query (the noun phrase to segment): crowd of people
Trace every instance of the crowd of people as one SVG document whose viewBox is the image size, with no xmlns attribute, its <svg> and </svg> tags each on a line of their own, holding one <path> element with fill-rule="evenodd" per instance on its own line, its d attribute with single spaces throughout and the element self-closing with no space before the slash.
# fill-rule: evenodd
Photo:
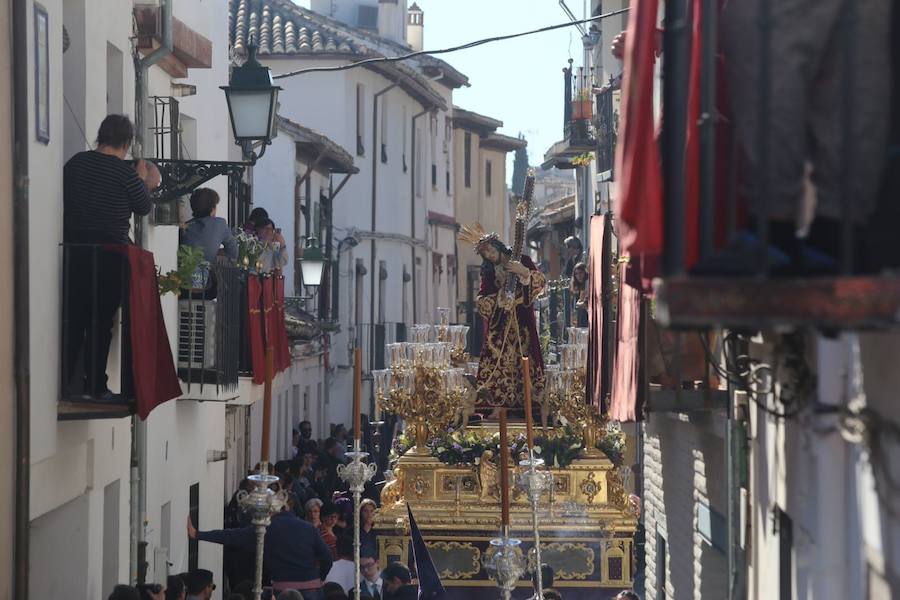
<svg viewBox="0 0 900 600">
<path fill-rule="evenodd" d="M 334 425 L 328 438 L 318 441 L 312 438 L 312 423 L 303 420 L 293 432 L 291 458 L 275 462 L 271 470 L 279 479 L 272 489 L 285 492 L 286 502 L 281 512 L 273 516 L 264 541 L 263 564 L 264 597 L 280 600 L 354 600 L 355 580 L 353 510 L 352 496 L 338 476 L 338 466 L 347 463 L 345 453 L 350 435 L 345 425 Z M 187 534 L 190 539 L 223 545 L 224 549 L 225 599 L 230 600 L 251 600 L 255 574 L 256 533 L 248 514 L 241 510 L 238 500 L 240 490 L 250 491 L 254 486 L 249 479 L 244 479 L 226 507 L 223 530 L 201 531 L 187 518 Z M 379 562 L 377 533 L 374 526 L 379 502 L 377 485 L 371 485 L 365 492 L 360 508 L 360 600 L 417 600 L 420 596 L 413 572 L 403 563 L 395 562 L 381 566 Z M 108 600 L 209 600 L 215 588 L 212 572 L 204 569 L 195 570 L 169 577 L 165 585 L 116 586 Z M 553 568 L 543 565 L 542 578 L 545 600 L 562 600 L 562 594 L 555 589 Z M 616 600 L 640 600 L 634 592 L 626 591 L 616 596 Z"/>
</svg>

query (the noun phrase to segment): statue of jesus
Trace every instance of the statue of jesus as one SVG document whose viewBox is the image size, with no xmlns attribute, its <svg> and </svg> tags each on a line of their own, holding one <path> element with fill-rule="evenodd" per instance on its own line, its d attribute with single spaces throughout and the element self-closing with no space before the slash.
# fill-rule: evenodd
<svg viewBox="0 0 900 600">
<path fill-rule="evenodd" d="M 495 233 L 485 234 L 477 228 L 470 227 L 460 235 L 461 239 L 472 242 L 482 259 L 480 288 L 476 303 L 477 312 L 483 317 L 485 325 L 477 378 L 478 408 L 522 408 L 524 398 L 524 379 L 521 362 L 521 357 L 529 357 L 533 392 L 536 406 L 544 387 L 544 368 L 533 305 L 535 299 L 545 287 L 546 279 L 526 254 L 513 260 L 511 249 L 505 245 Z M 504 290 L 508 276 L 517 278 L 514 295 L 507 296 Z"/>
</svg>

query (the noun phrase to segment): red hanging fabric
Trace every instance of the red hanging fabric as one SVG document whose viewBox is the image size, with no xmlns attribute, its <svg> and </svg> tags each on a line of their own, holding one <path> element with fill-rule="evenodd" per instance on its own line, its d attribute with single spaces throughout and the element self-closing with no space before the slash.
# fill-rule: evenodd
<svg viewBox="0 0 900 600">
<path fill-rule="evenodd" d="M 276 343 L 275 349 L 276 367 L 276 371 L 280 372 L 289 368 L 291 364 L 291 357 L 285 322 L 285 282 L 283 276 L 273 277 L 274 291 L 273 327 L 276 334 L 274 339 Z"/>
<path fill-rule="evenodd" d="M 703 47 L 702 40 L 702 0 L 692 0 L 692 39 L 688 89 L 685 156 L 685 228 L 684 235 L 686 268 L 690 269 L 699 259 L 699 179 L 700 173 L 699 138 L 700 100 L 700 83 Z"/>
<path fill-rule="evenodd" d="M 127 259 L 129 268 L 128 289 L 129 332 L 132 351 L 132 376 L 138 416 L 144 421 L 155 407 L 182 394 L 182 390 L 173 359 L 161 306 L 156 269 L 153 254 L 137 246 L 130 244 L 110 246 L 105 249 L 123 254 Z"/>
<path fill-rule="evenodd" d="M 248 274 L 247 281 L 248 307 L 248 326 L 253 382 L 257 384 L 264 384 L 265 374 L 265 356 L 262 315 L 262 303 L 263 287 L 260 276 L 255 274 Z"/>
<path fill-rule="evenodd" d="M 604 272 L 611 266 L 604 264 L 603 258 L 605 245 L 609 242 L 605 238 L 605 215 L 595 215 L 591 217 L 589 238 L 590 242 L 588 271 L 589 275 L 588 310 L 589 343 L 588 348 L 588 390 L 590 394 L 590 402 L 604 412 L 606 408 L 602 392 L 603 386 L 603 351 L 604 347 L 603 314 L 603 291 Z"/>
<path fill-rule="evenodd" d="M 656 28 L 658 0 L 633 0 L 630 7 L 625 46 L 619 131 L 616 152 L 616 171 L 618 175 L 618 225 L 623 254 L 661 254 L 663 246 L 663 228 L 662 181 L 659 152 L 656 140 L 653 107 L 653 92 Z"/>
<path fill-rule="evenodd" d="M 616 344 L 617 348 L 615 356 L 609 415 L 609 419 L 632 423 L 640 418 L 640 412 L 637 406 L 639 385 L 638 373 L 640 356 L 639 339 L 641 308 L 641 290 L 629 283 L 636 280 L 640 282 L 640 275 L 635 273 L 637 266 L 622 262 L 619 271 L 619 284 Z"/>
</svg>

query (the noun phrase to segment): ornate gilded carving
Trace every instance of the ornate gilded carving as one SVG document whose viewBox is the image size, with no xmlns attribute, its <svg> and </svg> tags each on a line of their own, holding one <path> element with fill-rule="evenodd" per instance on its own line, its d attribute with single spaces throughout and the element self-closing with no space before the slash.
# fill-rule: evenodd
<svg viewBox="0 0 900 600">
<path fill-rule="evenodd" d="M 471 543 L 467 542 L 446 541 L 439 541 L 426 544 L 442 579 L 469 579 L 476 576 L 481 570 L 481 551 Z"/>
<path fill-rule="evenodd" d="M 595 497 L 601 492 L 601 483 L 596 479 L 594 471 L 591 471 L 585 479 L 580 483 L 580 490 L 583 495 L 587 497 L 588 504 L 592 504 Z"/>
<path fill-rule="evenodd" d="M 627 500 L 627 495 L 624 486 L 624 475 L 621 471 L 627 467 L 620 467 L 619 469 L 611 470 L 606 473 L 608 496 L 608 503 L 611 504 L 621 511 L 626 511 L 630 503 Z"/>
<path fill-rule="evenodd" d="M 455 474 L 441 474 L 441 490 L 445 493 L 454 495 L 457 491 L 457 483 L 459 483 L 460 493 L 465 494 L 473 494 L 477 493 L 479 485 L 477 480 L 474 474 L 465 475 Z"/>
<path fill-rule="evenodd" d="M 595 551 L 586 544 L 582 543 L 562 542 L 541 543 L 542 562 L 549 565 L 554 569 L 556 578 L 560 580 L 584 580 L 589 578 L 594 572 Z"/>
<path fill-rule="evenodd" d="M 403 497 L 402 485 L 403 479 L 401 469 L 398 465 L 387 477 L 388 481 L 382 490 L 380 497 L 383 506 L 390 506 L 399 502 Z"/>
<path fill-rule="evenodd" d="M 427 480 L 418 472 L 412 482 L 412 488 L 417 498 L 420 499 L 430 491 L 431 487 L 431 483 Z"/>
<path fill-rule="evenodd" d="M 559 494 L 570 494 L 570 479 L 569 475 L 563 474 L 557 474 L 554 472 L 553 484 L 554 486 L 554 493 Z"/>
</svg>

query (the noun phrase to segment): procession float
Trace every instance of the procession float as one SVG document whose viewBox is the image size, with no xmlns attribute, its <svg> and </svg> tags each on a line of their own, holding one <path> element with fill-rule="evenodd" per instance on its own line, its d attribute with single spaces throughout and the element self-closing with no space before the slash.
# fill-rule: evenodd
<svg viewBox="0 0 900 600">
<path fill-rule="evenodd" d="M 627 441 L 616 425 L 608 422 L 586 395 L 588 329 L 568 328 L 566 343 L 557 345 L 547 364 L 535 328 L 532 304 L 544 285 L 543 276 L 521 252 L 521 232 L 528 217 L 529 185 L 524 200 L 518 203 L 515 246 L 507 248 L 496 234 L 484 233 L 477 225 L 464 228 L 460 238 L 471 243 L 484 260 L 478 310 L 485 322 L 484 340 L 477 363 L 466 352 L 469 327 L 449 324 L 450 310 L 442 310 L 437 325 L 412 325 L 408 342 L 387 345 L 390 368 L 372 372 L 377 414 L 395 414 L 406 427 L 394 443 L 394 462 L 383 490 L 376 525 L 380 565 L 395 561 L 410 562 L 409 505 L 446 589 L 452 597 L 486 597 L 511 597 L 518 587 L 530 595 L 535 564 L 548 564 L 556 572 L 553 586 L 568 598 L 606 598 L 631 587 L 634 574 L 634 539 L 639 509 L 636 498 L 628 494 L 630 468 L 622 464 Z M 537 590 L 546 587 L 537 575 Z"/>
</svg>

